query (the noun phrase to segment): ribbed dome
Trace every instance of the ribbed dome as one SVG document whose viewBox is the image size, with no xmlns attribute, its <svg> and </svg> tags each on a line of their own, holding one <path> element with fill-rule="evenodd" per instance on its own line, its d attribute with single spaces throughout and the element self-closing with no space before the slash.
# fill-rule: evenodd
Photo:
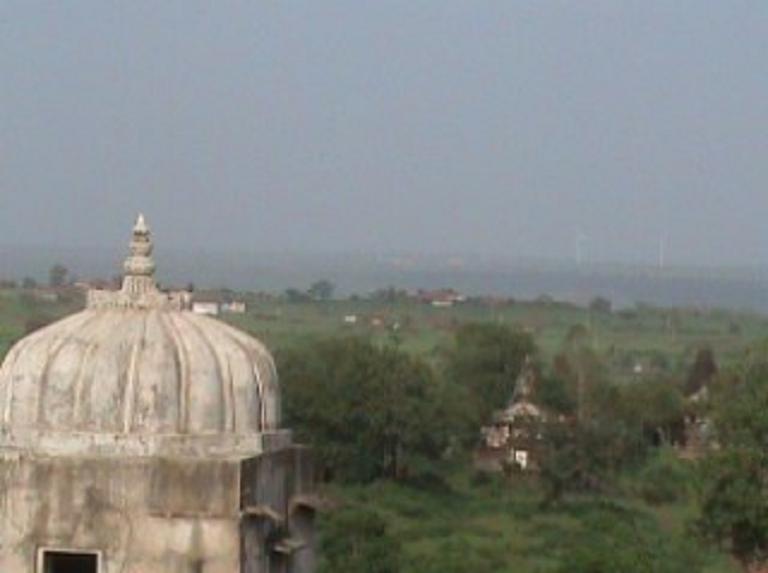
<svg viewBox="0 0 768 573">
<path fill-rule="evenodd" d="M 23 440 L 24 448 L 45 438 L 62 443 L 77 435 L 79 441 L 91 439 L 102 447 L 111 440 L 123 444 L 138 440 L 152 450 L 158 451 L 158 437 L 186 444 L 198 439 L 217 444 L 218 450 L 254 443 L 253 437 L 279 429 L 279 393 L 274 363 L 269 353 L 259 341 L 215 319 L 200 316 L 184 309 L 183 298 L 161 294 L 153 285 L 150 235 L 142 219 L 134 232 L 131 256 L 126 263 L 126 275 L 122 291 L 90 293 L 88 309 L 29 335 L 10 350 L 0 370 L 0 444 L 19 440 L 19 436 L 36 436 Z M 143 248 L 135 245 L 145 236 Z"/>
</svg>

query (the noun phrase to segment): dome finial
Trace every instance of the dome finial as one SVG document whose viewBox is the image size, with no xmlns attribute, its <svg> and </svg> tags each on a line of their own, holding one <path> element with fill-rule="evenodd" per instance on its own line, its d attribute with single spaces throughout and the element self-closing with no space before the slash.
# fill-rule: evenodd
<svg viewBox="0 0 768 573">
<path fill-rule="evenodd" d="M 149 227 L 147 226 L 144 214 L 140 212 L 138 215 L 136 223 L 134 227 L 134 234 L 145 234 L 149 233 Z"/>
<path fill-rule="evenodd" d="M 152 257 L 153 243 L 150 229 L 143 214 L 140 212 L 133 227 L 131 240 L 129 244 L 129 254 L 124 261 L 122 287 L 119 291 L 97 290 L 89 290 L 87 304 L 89 308 L 119 308 L 142 309 L 185 310 L 191 307 L 191 297 L 189 293 L 182 292 L 168 293 L 160 291 L 154 278 L 155 270 L 155 263 Z"/>
<path fill-rule="evenodd" d="M 139 213 L 136 223 L 133 229 L 133 235 L 130 244 L 130 254 L 124 262 L 124 272 L 123 291 L 135 296 L 157 290 L 154 280 L 155 264 L 152 257 L 153 245 L 150 230 L 143 214 Z"/>
</svg>

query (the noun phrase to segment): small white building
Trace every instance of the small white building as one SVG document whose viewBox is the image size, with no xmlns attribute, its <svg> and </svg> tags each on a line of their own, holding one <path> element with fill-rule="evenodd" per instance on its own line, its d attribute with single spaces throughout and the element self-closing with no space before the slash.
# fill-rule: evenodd
<svg viewBox="0 0 768 573">
<path fill-rule="evenodd" d="M 239 301 L 231 301 L 233 302 L 228 302 L 221 305 L 221 312 L 229 314 L 245 314 L 247 309 L 245 302 Z"/>
<path fill-rule="evenodd" d="M 196 314 L 208 316 L 218 316 L 220 311 L 219 303 L 213 302 L 207 302 L 197 301 L 192 303 L 192 311 Z"/>
</svg>

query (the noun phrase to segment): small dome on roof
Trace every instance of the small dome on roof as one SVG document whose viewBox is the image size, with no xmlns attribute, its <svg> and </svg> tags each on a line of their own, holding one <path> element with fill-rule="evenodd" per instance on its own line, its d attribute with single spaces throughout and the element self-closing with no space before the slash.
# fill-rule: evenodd
<svg viewBox="0 0 768 573">
<path fill-rule="evenodd" d="M 142 216 L 135 227 L 130 255 L 126 261 L 124 282 L 120 291 L 90 291 L 87 309 L 25 337 L 10 350 L 0 370 L 0 447 L 13 447 L 58 452 L 207 453 L 233 454 L 265 447 L 264 434 L 284 435 L 279 431 L 279 391 L 273 358 L 260 341 L 220 321 L 191 313 L 187 293 L 167 294 L 159 291 L 154 280 L 151 236 Z"/>
</svg>

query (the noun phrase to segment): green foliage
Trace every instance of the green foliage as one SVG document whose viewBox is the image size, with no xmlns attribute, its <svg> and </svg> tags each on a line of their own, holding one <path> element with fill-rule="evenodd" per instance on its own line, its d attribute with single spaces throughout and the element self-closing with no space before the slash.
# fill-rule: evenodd
<svg viewBox="0 0 768 573">
<path fill-rule="evenodd" d="M 584 522 L 576 534 L 566 539 L 566 545 L 560 552 L 560 565 L 554 569 L 554 573 L 693 573 L 701 571 L 703 564 L 694 544 L 687 540 L 670 540 L 654 521 L 643 516 L 623 512 L 619 514 L 605 513 L 591 517 Z"/>
<path fill-rule="evenodd" d="M 296 303 L 307 302 L 312 298 L 308 294 L 300 290 L 293 288 L 289 288 L 284 291 L 284 296 L 287 301 L 291 303 Z"/>
<path fill-rule="evenodd" d="M 544 505 L 559 503 L 567 492 L 606 491 L 612 484 L 619 471 L 643 459 L 647 446 L 643 436 L 642 416 L 635 411 L 639 406 L 632 400 L 625 400 L 620 388 L 609 381 L 603 364 L 593 348 L 589 330 L 577 325 L 568 333 L 563 350 L 556 358 L 554 368 L 557 379 L 562 380 L 562 394 L 575 404 L 575 415 L 565 419 L 551 418 L 542 425 L 541 432 L 543 446 L 540 477 L 545 490 Z"/>
<path fill-rule="evenodd" d="M 368 481 L 383 477 L 403 478 L 413 474 L 415 469 L 425 466 L 424 460 L 437 460 L 443 455 L 448 443 L 447 423 L 451 422 L 442 409 L 442 389 L 431 368 L 425 363 L 393 347 L 380 347 L 363 338 L 338 338 L 311 343 L 277 355 L 285 402 L 284 407 L 288 425 L 296 430 L 298 439 L 313 445 L 317 450 L 328 476 L 350 481 Z"/>
<path fill-rule="evenodd" d="M 622 405 L 626 419 L 642 430 L 647 440 L 652 444 L 659 442 L 666 444 L 672 442 L 673 434 L 677 432 L 685 413 L 685 402 L 679 387 L 671 381 L 661 378 L 654 378 L 633 382 L 623 390 Z"/>
<path fill-rule="evenodd" d="M 629 429 L 626 423 L 620 419 L 607 416 L 594 418 L 580 422 L 563 423 L 558 421 L 552 421 L 542 426 L 543 447 L 541 463 L 540 479 L 545 493 L 543 504 L 547 506 L 560 502 L 567 492 L 605 492 L 611 487 L 619 471 L 641 456 L 643 449 L 637 434 Z"/>
<path fill-rule="evenodd" d="M 323 279 L 315 282 L 308 288 L 307 294 L 314 300 L 326 301 L 331 299 L 335 290 L 335 285 L 327 280 Z"/>
<path fill-rule="evenodd" d="M 462 573 L 493 572 L 502 570 L 506 562 L 506 549 L 492 540 L 471 540 L 464 537 L 450 537 L 439 542 L 434 550 L 430 555 L 426 556 L 413 566 L 406 570 L 410 573 Z"/>
<path fill-rule="evenodd" d="M 763 363 L 758 363 L 748 371 L 743 380 L 725 391 L 716 411 L 715 420 L 720 449 L 710 454 L 702 463 L 700 490 L 701 515 L 697 523 L 699 531 L 706 537 L 719 543 L 744 565 L 768 562 L 768 452 L 765 447 L 768 442 L 768 367 Z"/>
<path fill-rule="evenodd" d="M 705 538 L 711 539 L 725 548 L 737 559 L 744 564 L 763 563 L 768 559 L 768 499 L 766 495 L 768 466 L 765 454 L 756 449 L 746 448 L 730 448 L 706 458 L 702 466 L 701 515 L 697 523 L 698 528 Z"/>
<path fill-rule="evenodd" d="M 585 420 L 594 415 L 599 415 L 608 393 L 614 392 L 609 381 L 606 368 L 595 350 L 590 330 L 580 324 L 571 327 L 564 342 L 562 350 L 555 358 L 553 368 L 555 376 L 562 380 L 568 395 L 575 404 L 579 419 Z"/>
<path fill-rule="evenodd" d="M 693 394 L 712 381 L 718 372 L 718 367 L 716 363 L 712 349 L 707 347 L 698 350 L 694 361 L 688 373 L 685 385 L 685 391 L 687 395 Z"/>
<path fill-rule="evenodd" d="M 593 312 L 610 314 L 612 311 L 612 303 L 609 299 L 602 297 L 597 297 L 593 298 L 589 305 L 589 309 Z"/>
<path fill-rule="evenodd" d="M 669 450 L 662 450 L 647 463 L 639 475 L 638 492 L 643 500 L 652 505 L 672 504 L 683 500 L 687 497 L 691 480 L 691 473 L 685 463 L 678 458 L 676 452 Z"/>
<path fill-rule="evenodd" d="M 506 326 L 489 323 L 469 323 L 460 327 L 455 336 L 455 342 L 448 357 L 447 371 L 450 381 L 463 390 L 464 407 L 475 433 L 480 426 L 488 421 L 493 411 L 503 406 L 510 398 L 514 389 L 516 379 L 524 363 L 526 357 L 535 353 L 535 346 L 530 335 L 516 331 Z"/>
<path fill-rule="evenodd" d="M 389 533 L 386 521 L 376 512 L 369 509 L 345 508 L 327 515 L 320 523 L 321 535 L 321 559 L 317 573 L 398 573 L 401 569 L 400 545 Z"/>
<path fill-rule="evenodd" d="M 570 391 L 564 380 L 556 376 L 543 376 L 538 382 L 535 397 L 538 403 L 555 413 L 569 415 L 575 413 L 576 407 L 576 403 L 574 393 Z"/>
<path fill-rule="evenodd" d="M 49 285 L 54 288 L 58 288 L 66 285 L 69 271 L 66 267 L 61 264 L 54 264 L 49 271 Z"/>
</svg>

